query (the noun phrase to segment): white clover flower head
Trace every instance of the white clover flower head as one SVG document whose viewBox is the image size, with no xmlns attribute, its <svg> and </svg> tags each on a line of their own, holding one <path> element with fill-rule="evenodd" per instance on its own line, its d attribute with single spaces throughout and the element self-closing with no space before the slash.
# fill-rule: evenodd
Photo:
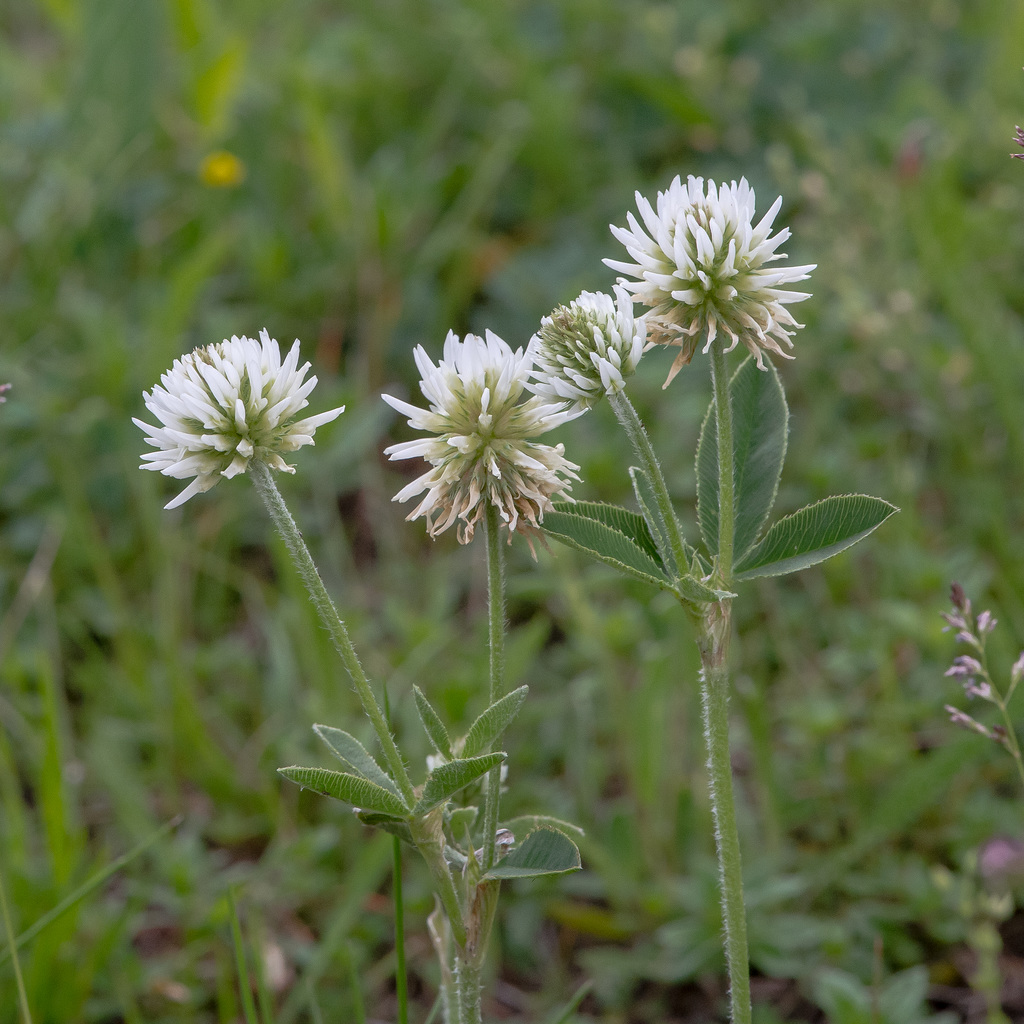
<svg viewBox="0 0 1024 1024">
<path fill-rule="evenodd" d="M 528 386 L 534 393 L 550 400 L 571 402 L 574 411 L 584 412 L 606 395 L 624 390 L 625 380 L 634 373 L 645 347 L 647 332 L 645 316 L 634 318 L 632 298 L 623 287 L 615 285 L 615 299 L 605 293 L 583 292 L 567 306 L 560 306 L 541 321 L 541 328 L 532 341 L 536 365 L 532 373 L 535 383 Z"/>
<path fill-rule="evenodd" d="M 298 365 L 299 344 L 297 340 L 282 363 L 279 345 L 264 328 L 258 341 L 243 336 L 202 347 L 176 360 L 150 393 L 143 394 L 147 408 L 162 425 L 155 427 L 137 418 L 132 421 L 149 435 L 145 441 L 158 450 L 144 454 L 142 467 L 178 479 L 195 479 L 165 507 L 176 508 L 194 495 L 209 490 L 223 477 L 229 478 L 245 472 L 252 460 L 260 461 L 273 469 L 293 473 L 294 469 L 281 456 L 313 442 L 315 429 L 342 414 L 344 407 L 297 420 L 295 415 L 308 405 L 307 397 L 317 383 L 316 375 L 304 380 L 311 364 Z"/>
<path fill-rule="evenodd" d="M 809 293 L 785 290 L 784 286 L 807 278 L 816 265 L 768 267 L 786 256 L 776 250 L 791 234 L 787 227 L 771 237 L 770 230 L 782 203 L 780 196 L 757 225 L 753 224 L 755 196 L 746 179 L 720 186 L 689 175 L 685 186 L 677 175 L 666 192 L 658 192 L 656 209 L 638 192 L 635 197 L 643 225 L 627 213 L 628 229 L 611 226 L 612 234 L 625 245 L 635 263 L 605 259 L 606 265 L 628 276 L 621 281 L 634 298 L 652 308 L 647 320 L 655 343 L 681 346 L 664 386 L 690 361 L 701 336 L 706 337 L 705 354 L 721 331 L 730 337 L 729 351 L 741 341 L 764 370 L 763 352 L 792 358 L 781 346 L 792 347 L 790 328 L 801 328 L 785 306 L 809 298 Z"/>
<path fill-rule="evenodd" d="M 513 349 L 491 331 L 483 338 L 468 333 L 462 341 L 451 331 L 445 342 L 442 359 L 435 366 L 421 345 L 413 353 L 422 377 L 420 387 L 430 406 L 426 410 L 385 394 L 383 399 L 408 418 L 409 426 L 436 435 L 393 445 L 384 451 L 393 460 L 424 458 L 432 468 L 397 493 L 393 500 L 404 501 L 427 491 L 408 519 L 425 517 L 429 536 L 435 537 L 458 521 L 458 540 L 468 544 L 488 503 L 495 506 L 510 536 L 517 531 L 531 538 L 556 496 L 566 496 L 579 467 L 564 458 L 564 447 L 539 444 L 532 439 L 572 418 L 563 401 L 554 405 L 535 395 L 520 403 L 532 366 L 532 350 Z"/>
</svg>

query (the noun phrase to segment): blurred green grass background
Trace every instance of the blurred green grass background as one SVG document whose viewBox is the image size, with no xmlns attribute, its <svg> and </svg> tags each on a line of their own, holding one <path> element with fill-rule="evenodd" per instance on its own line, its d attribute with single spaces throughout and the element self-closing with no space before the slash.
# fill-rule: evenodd
<svg viewBox="0 0 1024 1024">
<path fill-rule="evenodd" d="M 388 845 L 336 806 L 280 782 L 276 766 L 322 759 L 309 728 L 315 720 L 359 730 L 358 705 L 250 488 L 236 480 L 168 514 L 169 481 L 139 472 L 141 396 L 180 353 L 238 332 L 299 339 L 321 380 L 314 407 L 349 406 L 283 485 L 375 680 L 385 680 L 405 749 L 428 753 L 409 696 L 416 681 L 459 727 L 478 714 L 486 661 L 483 550 L 425 537 L 389 499 L 405 479 L 379 452 L 407 432 L 377 396 L 414 391 L 413 345 L 437 354 L 447 330 L 492 330 L 519 346 L 555 304 L 613 283 L 600 257 L 619 255 L 606 226 L 679 174 L 752 181 L 762 210 L 781 192 L 792 262 L 817 262 L 794 360 L 781 368 L 793 415 L 780 512 L 833 492 L 879 493 L 904 510 L 865 544 L 822 569 L 748 588 L 738 606 L 735 743 L 760 1021 L 819 1019 L 809 1001 L 817 969 L 834 964 L 864 979 L 924 962 L 947 988 L 965 984 L 956 954 L 968 928 L 930 878 L 995 834 L 1020 835 L 1021 805 L 1008 759 L 946 723 L 941 704 L 959 697 L 942 673 L 953 651 L 939 618 L 951 578 L 999 616 L 995 660 L 1007 665 L 1024 643 L 1024 166 L 1008 158 L 1014 124 L 1024 120 L 1024 8 L 1010 0 L 786 2 L 386 0 L 333 4 L 311 0 L 18 0 L 0 9 L 0 377 L 14 385 L 0 415 L 0 859 L 17 933 L 176 813 L 183 823 L 25 946 L 20 960 L 37 1022 L 234 1022 L 242 1013 L 231 935 L 231 892 L 276 1022 L 394 1018 Z M 506 811 L 555 813 L 585 826 L 585 872 L 554 884 L 508 886 L 493 958 L 492 1018 L 540 1021 L 591 976 L 579 1021 L 704 1021 L 724 992 L 692 635 L 673 603 L 558 548 L 533 562 L 521 543 L 510 549 L 511 685 L 529 682 L 532 694 L 509 739 L 512 784 Z M 701 358 L 662 393 L 667 354 L 651 353 L 631 387 L 683 509 L 693 506 L 693 450 L 710 390 Z M 559 433 L 584 475 L 576 496 L 627 502 L 629 450 L 605 407 Z M 423 926 L 430 889 L 410 857 L 407 888 L 415 1021 L 423 1020 L 437 981 Z M 0 965 L 0 1020 L 17 1019 L 11 963 Z"/>
</svg>

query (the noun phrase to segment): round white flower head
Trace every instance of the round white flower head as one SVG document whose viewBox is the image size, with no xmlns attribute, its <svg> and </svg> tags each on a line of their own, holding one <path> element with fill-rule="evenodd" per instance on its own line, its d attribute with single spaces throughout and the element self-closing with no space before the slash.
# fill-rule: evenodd
<svg viewBox="0 0 1024 1024">
<path fill-rule="evenodd" d="M 144 454 L 142 467 L 178 479 L 196 478 L 165 507 L 170 509 L 213 487 L 221 477 L 229 478 L 246 471 L 251 460 L 257 460 L 278 471 L 295 472 L 281 456 L 313 442 L 315 428 L 340 416 L 343 407 L 296 421 L 295 415 L 308 405 L 307 397 L 317 383 L 316 375 L 304 380 L 311 364 L 298 365 L 299 341 L 295 342 L 282 364 L 279 344 L 262 329 L 259 341 L 239 336 L 197 349 L 177 360 L 150 394 L 143 394 L 147 408 L 162 425 L 155 427 L 136 418 L 132 422 L 151 435 L 145 441 L 159 450 Z"/>
<path fill-rule="evenodd" d="M 780 196 L 757 225 L 753 224 L 755 196 L 746 179 L 719 186 L 691 175 L 684 186 L 677 175 L 666 192 L 658 192 L 656 210 L 637 192 L 636 200 L 643 228 L 632 214 L 627 214 L 629 230 L 611 225 L 612 234 L 625 245 L 636 264 L 606 259 L 604 263 L 633 279 L 621 281 L 637 300 L 652 308 L 648 318 L 654 343 L 682 346 L 664 386 L 691 360 L 700 335 L 707 336 L 703 352 L 707 352 L 721 329 L 731 339 L 727 352 L 742 341 L 764 370 L 763 353 L 767 351 L 791 359 L 780 343 L 792 348 L 792 328 L 800 328 L 785 306 L 809 298 L 809 293 L 784 290 L 782 286 L 806 279 L 816 265 L 769 268 L 770 263 L 786 257 L 776 249 L 791 235 L 788 227 L 770 237 L 770 230 L 783 201 Z"/>
<path fill-rule="evenodd" d="M 541 328 L 533 340 L 536 366 L 532 373 L 535 383 L 528 386 L 534 393 L 550 400 L 571 402 L 574 410 L 580 412 L 590 408 L 606 395 L 623 390 L 626 378 L 633 374 L 644 350 L 647 330 L 645 316 L 634 319 L 632 299 L 625 289 L 618 285 L 614 287 L 615 299 L 605 293 L 583 292 L 567 306 L 560 306 L 541 322 Z"/>
<path fill-rule="evenodd" d="M 468 544 L 488 503 L 495 506 L 511 537 L 514 532 L 534 535 L 545 511 L 551 510 L 553 496 L 566 495 L 579 467 L 564 458 L 564 447 L 539 444 L 531 439 L 573 418 L 563 402 L 554 405 L 535 395 L 520 403 L 532 366 L 532 349 L 512 351 L 511 347 L 491 331 L 483 338 L 468 333 L 462 341 L 451 331 L 445 342 L 442 359 L 435 366 L 421 345 L 413 353 L 422 378 L 420 387 L 430 406 L 425 410 L 385 394 L 383 399 L 408 418 L 409 426 L 437 435 L 392 445 L 384 451 L 393 460 L 423 457 L 432 468 L 400 491 L 393 500 L 406 501 L 424 491 L 428 492 L 407 518 L 426 517 L 428 532 L 433 538 L 458 521 L 458 540 Z"/>
</svg>

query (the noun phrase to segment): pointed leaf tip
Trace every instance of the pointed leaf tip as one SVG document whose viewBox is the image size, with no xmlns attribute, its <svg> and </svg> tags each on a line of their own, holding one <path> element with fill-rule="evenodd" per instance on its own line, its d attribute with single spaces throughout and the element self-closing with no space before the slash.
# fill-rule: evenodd
<svg viewBox="0 0 1024 1024">
<path fill-rule="evenodd" d="M 524 685 L 500 699 L 484 711 L 475 721 L 467 734 L 462 751 L 464 757 L 473 757 L 485 751 L 490 745 L 498 740 L 518 713 L 528 693 L 528 686 Z"/>
</svg>

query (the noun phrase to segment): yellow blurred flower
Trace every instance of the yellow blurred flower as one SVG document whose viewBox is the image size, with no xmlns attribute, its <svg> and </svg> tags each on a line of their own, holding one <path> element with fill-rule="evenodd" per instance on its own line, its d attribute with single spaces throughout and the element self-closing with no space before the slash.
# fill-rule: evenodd
<svg viewBox="0 0 1024 1024">
<path fill-rule="evenodd" d="M 199 177 L 203 184 L 211 188 L 232 188 L 240 184 L 246 178 L 246 168 L 243 162 L 234 154 L 225 150 L 218 150 L 205 155 L 199 169 Z"/>
</svg>

